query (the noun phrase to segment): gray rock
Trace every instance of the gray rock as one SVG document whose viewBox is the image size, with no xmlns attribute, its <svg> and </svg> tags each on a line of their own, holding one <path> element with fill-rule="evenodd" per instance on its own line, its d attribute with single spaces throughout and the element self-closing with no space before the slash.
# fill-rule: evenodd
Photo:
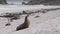
<svg viewBox="0 0 60 34">
<path fill-rule="evenodd" d="M 7 4 L 7 1 L 5 0 L 0 0 L 0 4 Z"/>
<path fill-rule="evenodd" d="M 36 4 L 40 5 L 38 4 L 50 5 L 60 5 L 60 0 L 32 0 L 27 3 L 23 3 L 25 4 L 30 5 L 38 5 Z"/>
</svg>

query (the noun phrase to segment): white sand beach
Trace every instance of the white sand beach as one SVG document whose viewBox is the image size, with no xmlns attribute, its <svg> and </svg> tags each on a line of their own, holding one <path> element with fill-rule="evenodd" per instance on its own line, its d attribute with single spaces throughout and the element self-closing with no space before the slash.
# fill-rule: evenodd
<svg viewBox="0 0 60 34">
<path fill-rule="evenodd" d="M 54 11 L 49 11 L 45 13 L 35 13 L 31 15 L 30 14 L 29 20 L 30 18 L 30 24 L 29 28 L 17 31 L 16 32 L 16 27 L 23 23 L 26 15 L 23 15 L 19 18 L 21 19 L 14 20 L 13 22 L 9 22 L 12 24 L 9 26 L 5 26 L 6 23 L 8 23 L 7 18 L 4 18 L 0 17 L 0 34 L 60 34 L 60 10 L 52 10 Z M 28 6 L 20 5 L 22 6 L 16 5 L 7 5 L 9 6 L 5 5 L 0 5 L 0 15 L 1 13 L 5 13 L 9 12 L 7 13 L 20 12 L 21 10 L 21 13 L 24 9 L 26 11 L 27 10 L 31 11 L 32 13 L 34 9 L 35 12 L 36 10 L 45 9 L 49 9 L 56 8 L 60 8 L 60 6 L 48 6 L 40 5 L 36 5 L 32 6 L 31 4 L 31 6 L 27 5 Z M 35 17 L 38 15 L 40 17 Z"/>
</svg>

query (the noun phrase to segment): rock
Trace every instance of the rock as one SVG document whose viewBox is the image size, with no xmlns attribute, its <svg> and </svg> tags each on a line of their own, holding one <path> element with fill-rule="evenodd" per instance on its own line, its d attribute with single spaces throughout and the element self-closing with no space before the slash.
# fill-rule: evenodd
<svg viewBox="0 0 60 34">
<path fill-rule="evenodd" d="M 4 26 L 10 26 L 12 24 L 8 23 Z"/>
<path fill-rule="evenodd" d="M 37 5 L 41 4 L 48 5 L 60 5 L 60 0 L 32 0 L 27 3 L 25 3 L 23 4 L 30 5 Z"/>
<path fill-rule="evenodd" d="M 5 0 L 0 0 L 0 4 L 7 4 L 7 1 Z"/>
</svg>

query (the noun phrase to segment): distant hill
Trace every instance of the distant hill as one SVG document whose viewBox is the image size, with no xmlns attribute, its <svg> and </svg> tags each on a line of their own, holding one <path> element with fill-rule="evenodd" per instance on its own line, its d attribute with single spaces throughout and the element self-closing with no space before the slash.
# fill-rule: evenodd
<svg viewBox="0 0 60 34">
<path fill-rule="evenodd" d="M 32 0 L 27 3 L 24 4 L 31 5 L 35 5 L 40 4 L 51 5 L 60 5 L 60 0 Z"/>
</svg>

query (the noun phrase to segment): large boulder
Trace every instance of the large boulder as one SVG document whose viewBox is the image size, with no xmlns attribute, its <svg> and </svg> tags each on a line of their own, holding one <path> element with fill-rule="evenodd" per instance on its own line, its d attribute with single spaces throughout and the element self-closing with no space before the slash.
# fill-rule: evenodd
<svg viewBox="0 0 60 34">
<path fill-rule="evenodd" d="M 0 4 L 7 4 L 7 1 L 5 0 L 0 0 Z"/>
</svg>

